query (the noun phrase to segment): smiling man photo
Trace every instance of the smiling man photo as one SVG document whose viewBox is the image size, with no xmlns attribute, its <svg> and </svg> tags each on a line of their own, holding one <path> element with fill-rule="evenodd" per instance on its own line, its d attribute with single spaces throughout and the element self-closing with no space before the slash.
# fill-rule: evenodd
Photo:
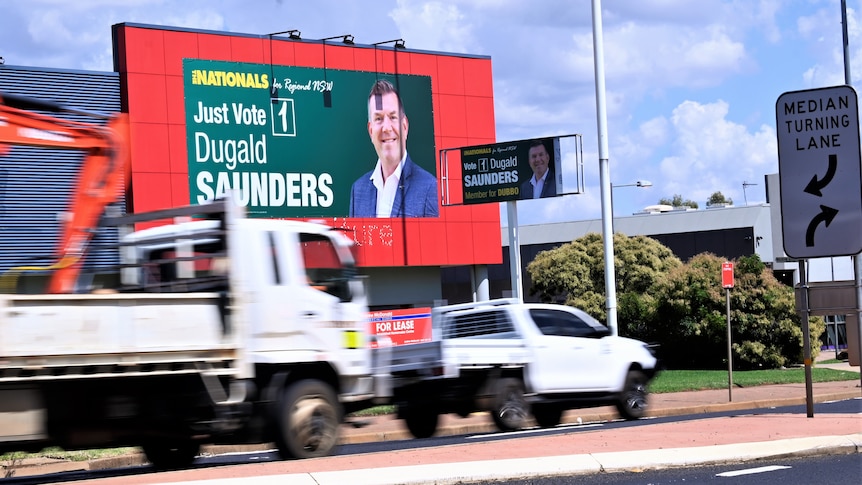
<svg viewBox="0 0 862 485">
<path fill-rule="evenodd" d="M 377 80 L 372 87 L 368 100 L 368 132 L 378 157 L 375 168 L 357 179 L 351 187 L 349 217 L 438 217 L 439 213 L 436 177 L 412 161 L 406 149 L 409 124 L 401 99 L 395 86 L 387 80 Z"/>
</svg>

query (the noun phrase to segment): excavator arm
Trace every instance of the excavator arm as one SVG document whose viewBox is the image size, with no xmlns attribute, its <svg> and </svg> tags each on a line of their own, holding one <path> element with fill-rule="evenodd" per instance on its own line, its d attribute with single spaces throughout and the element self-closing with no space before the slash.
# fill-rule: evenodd
<svg viewBox="0 0 862 485">
<path fill-rule="evenodd" d="M 106 206 L 118 200 L 128 178 L 129 142 L 129 126 L 127 114 L 121 113 L 109 116 L 66 108 L 57 104 L 34 99 L 0 93 L 0 157 L 12 145 L 20 145 L 80 150 L 84 151 L 86 156 L 79 173 L 76 187 L 71 198 L 56 249 L 56 261 L 48 267 L 20 267 L 15 270 L 36 269 L 52 271 L 47 290 L 50 293 L 69 293 L 73 291 L 80 269 L 80 262 L 93 235 Z M 72 121 L 38 113 L 34 111 L 75 113 L 108 121 L 107 123 Z"/>
</svg>

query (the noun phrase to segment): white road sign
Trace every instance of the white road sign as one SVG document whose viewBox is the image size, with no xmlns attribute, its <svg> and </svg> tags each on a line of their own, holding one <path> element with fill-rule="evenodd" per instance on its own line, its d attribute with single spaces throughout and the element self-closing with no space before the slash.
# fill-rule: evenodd
<svg viewBox="0 0 862 485">
<path fill-rule="evenodd" d="M 854 255 L 862 252 L 862 170 L 860 158 L 860 139 L 857 94 L 851 86 L 844 85 L 833 87 L 783 93 L 776 102 L 776 125 L 778 145 L 782 231 L 785 251 L 791 258 L 809 258 Z"/>
</svg>

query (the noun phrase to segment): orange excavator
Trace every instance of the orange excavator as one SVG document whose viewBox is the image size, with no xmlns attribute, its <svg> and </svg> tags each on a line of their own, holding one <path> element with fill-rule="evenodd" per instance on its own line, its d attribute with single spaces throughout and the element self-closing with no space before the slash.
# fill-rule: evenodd
<svg viewBox="0 0 862 485">
<path fill-rule="evenodd" d="M 55 262 L 48 266 L 35 266 L 12 268 L 17 271 L 30 270 L 47 270 L 52 272 L 46 289 L 50 293 L 73 293 L 80 270 L 80 264 L 106 206 L 119 200 L 128 180 L 129 140 L 129 117 L 123 113 L 105 115 L 68 108 L 52 102 L 0 93 L 0 156 L 4 155 L 11 145 L 20 145 L 80 150 L 87 154 L 78 175 L 77 185 L 71 198 L 56 249 Z M 91 122 L 71 121 L 36 112 L 72 113 L 102 120 Z"/>
</svg>

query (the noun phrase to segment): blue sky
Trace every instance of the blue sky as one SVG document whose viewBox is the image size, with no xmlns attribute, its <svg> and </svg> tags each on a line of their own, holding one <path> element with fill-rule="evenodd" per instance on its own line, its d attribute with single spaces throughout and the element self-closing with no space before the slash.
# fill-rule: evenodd
<svg viewBox="0 0 862 485">
<path fill-rule="evenodd" d="M 778 172 L 775 126 L 775 102 L 782 92 L 844 84 L 840 0 L 603 0 L 602 7 L 607 104 L 610 179 L 619 186 L 649 179 L 651 188 L 619 187 L 614 190 L 614 213 L 621 217 L 678 194 L 703 206 L 710 195 L 718 190 L 739 205 L 765 202 L 764 175 Z M 402 37 L 409 48 L 491 56 L 494 76 L 496 129 L 498 141 L 580 133 L 584 136 L 585 194 L 518 202 L 520 224 L 589 219 L 601 216 L 591 2 L 587 0 L 374 0 L 74 0 L 3 0 L 0 4 L 0 55 L 7 65 L 111 71 L 111 24 L 127 22 L 260 34 L 299 28 L 304 38 L 315 39 L 349 33 L 362 45 Z M 859 12 L 861 0 L 847 0 L 852 80 L 862 79 Z"/>
</svg>

